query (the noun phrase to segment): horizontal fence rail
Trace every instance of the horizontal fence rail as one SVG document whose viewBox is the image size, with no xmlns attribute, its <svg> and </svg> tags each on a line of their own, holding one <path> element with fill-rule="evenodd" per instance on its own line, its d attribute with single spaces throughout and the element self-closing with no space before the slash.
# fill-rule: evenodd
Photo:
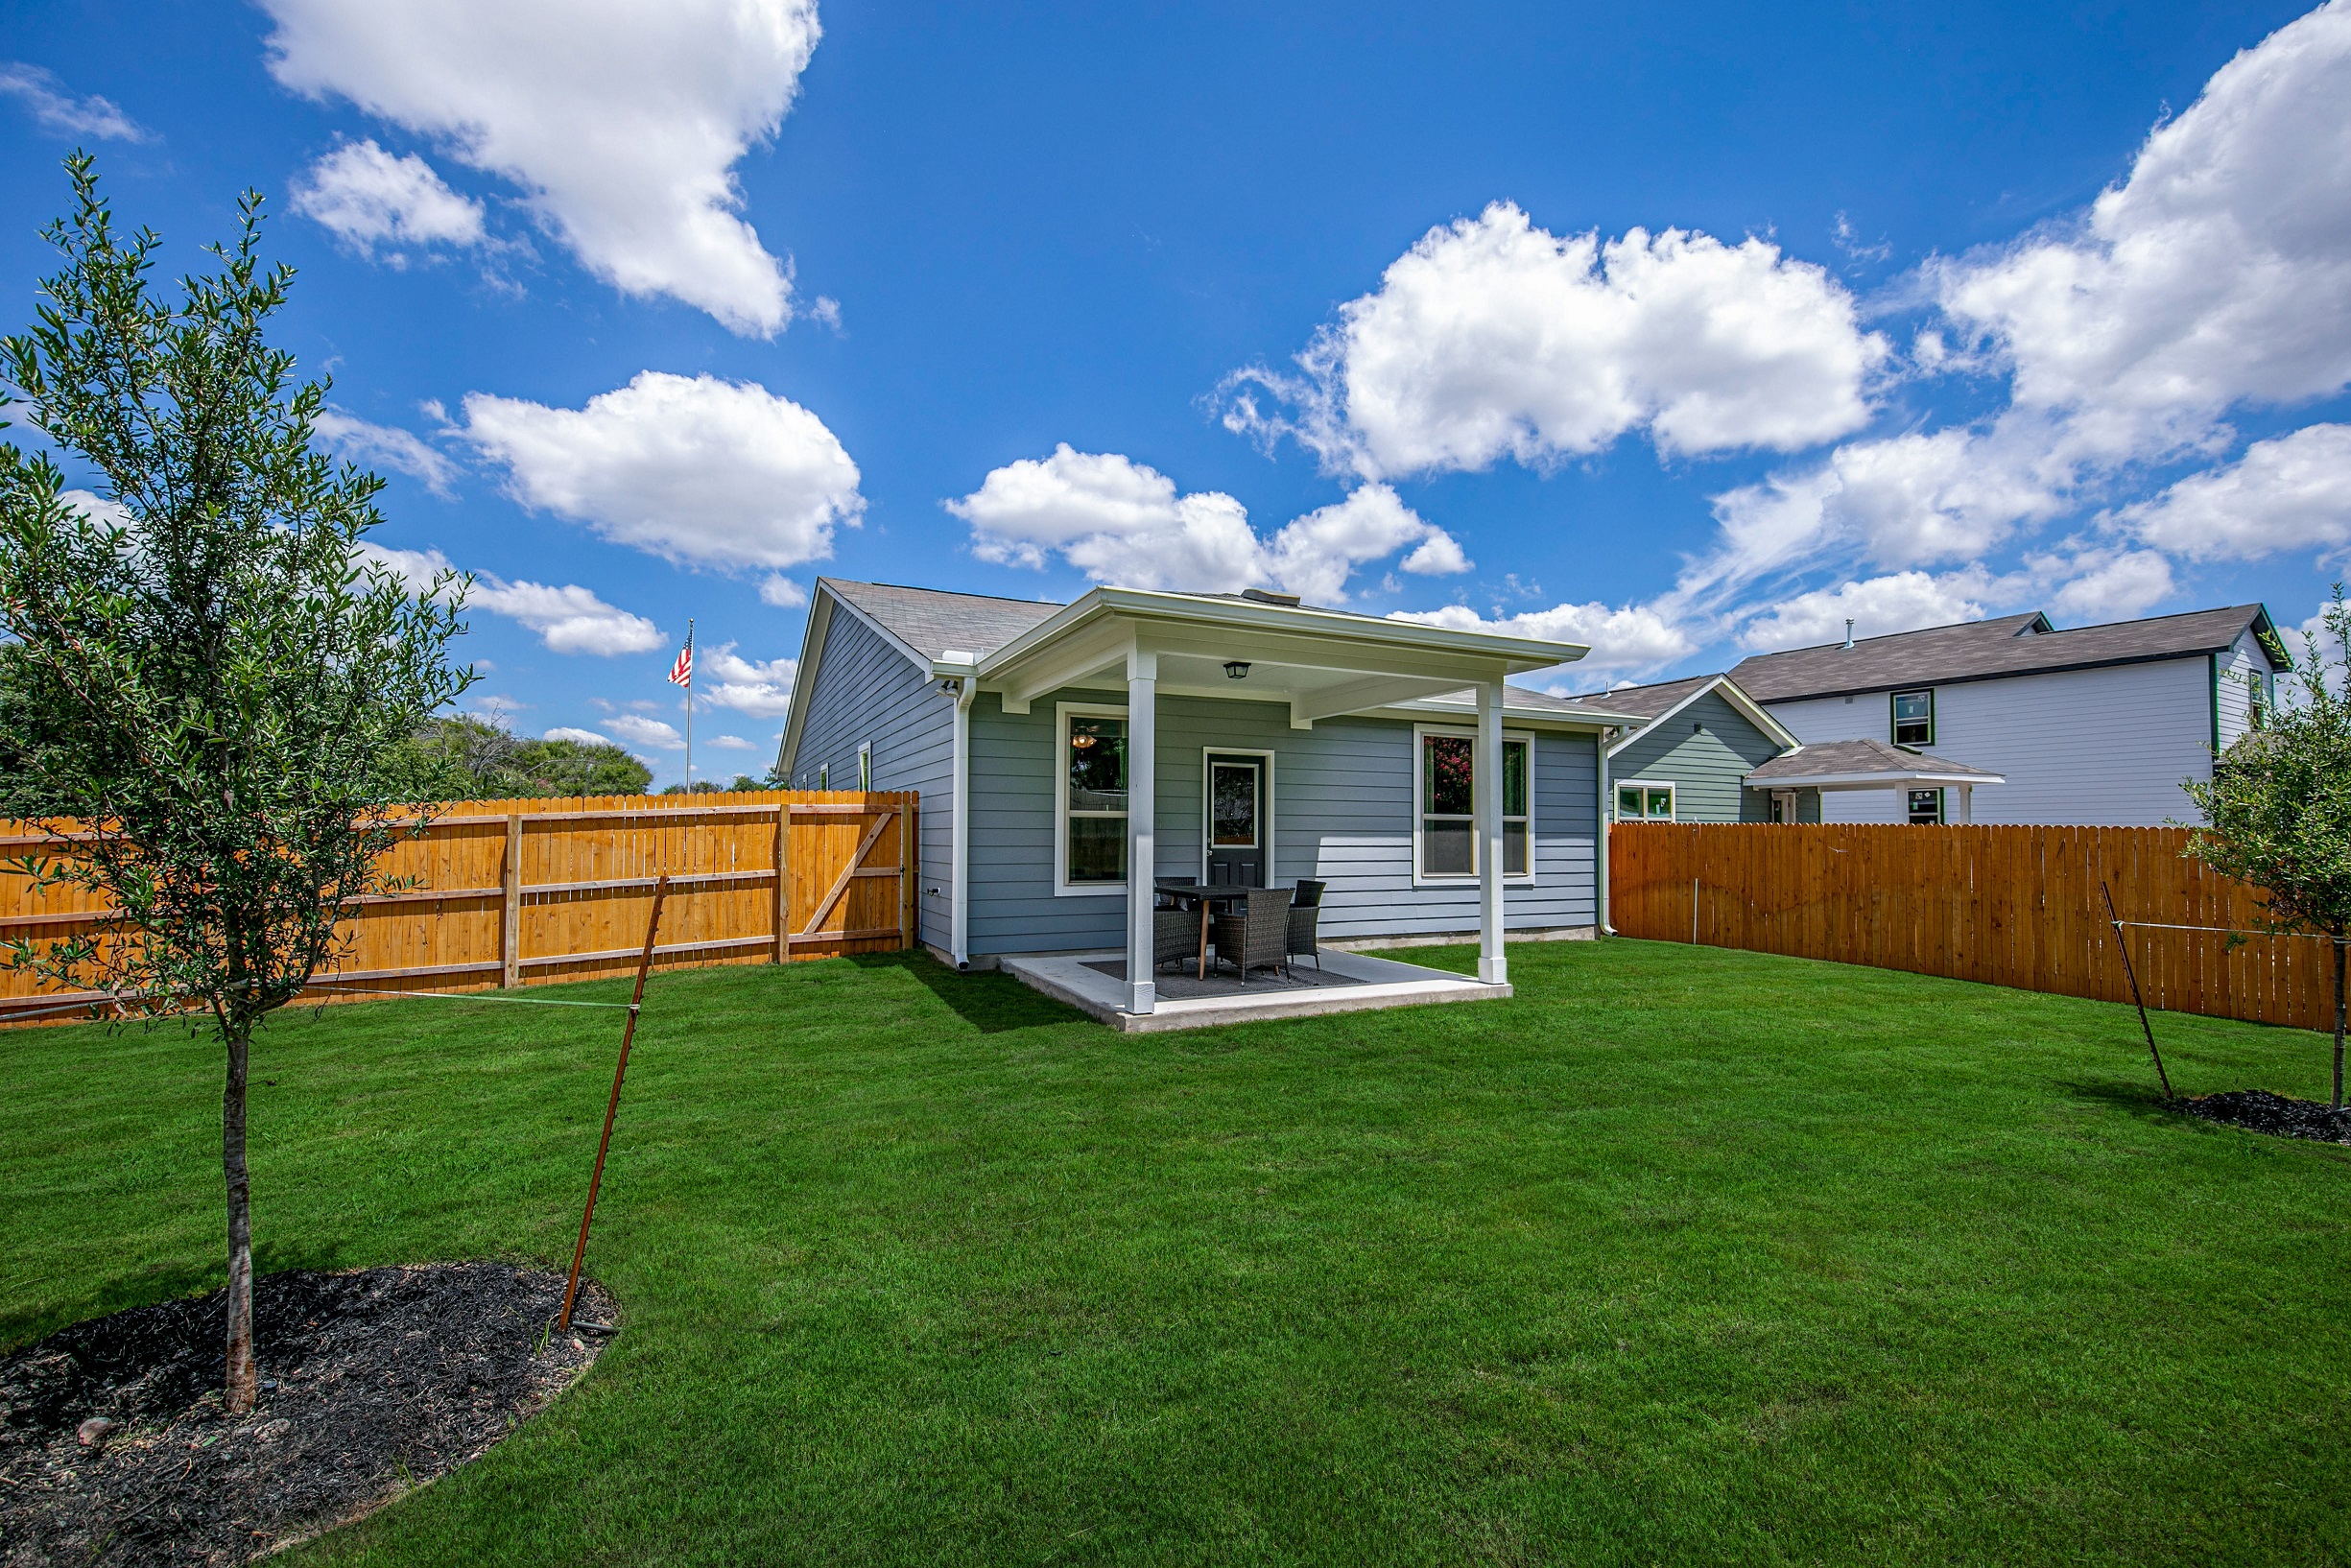
<svg viewBox="0 0 2351 1568">
<path fill-rule="evenodd" d="M 656 878 L 671 878 L 655 962 L 664 967 L 796 961 L 906 948 L 914 944 L 918 798 L 913 792 L 748 792 L 742 794 L 463 801 L 437 808 L 423 833 L 394 845 L 382 863 L 388 875 L 413 886 L 353 902 L 338 967 L 319 972 L 310 1001 L 357 1000 L 370 992 L 474 990 L 612 976 L 630 972 L 639 954 Z M 70 844 L 24 823 L 0 821 L 0 939 L 55 940 L 115 923 L 119 914 L 76 888 L 35 889 L 13 861 Z M 104 992 L 44 989 L 27 973 L 0 968 L 0 1021 L 70 1021 L 69 1005 L 103 1006 L 114 1000 Z"/>
<path fill-rule="evenodd" d="M 1620 934 L 1878 966 L 2107 1001 L 2129 1002 L 2130 990 L 2100 888 L 2108 887 L 2149 1007 L 2319 1030 L 2333 1028 L 2331 956 L 2323 939 L 2262 934 L 2258 894 L 2185 855 L 2188 829 L 2007 825 L 1901 826 L 1621 823 L 1610 830 L 1610 923 Z"/>
</svg>

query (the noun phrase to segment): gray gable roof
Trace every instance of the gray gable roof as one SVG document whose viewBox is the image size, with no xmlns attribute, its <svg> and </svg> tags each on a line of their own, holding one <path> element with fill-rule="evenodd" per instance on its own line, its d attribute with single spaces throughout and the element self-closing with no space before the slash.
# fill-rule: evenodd
<svg viewBox="0 0 2351 1568">
<path fill-rule="evenodd" d="M 2261 637 L 2271 659 L 2283 669 L 2283 649 L 2263 606 L 2248 605 L 2064 630 L 2051 630 L 2045 615 L 2034 612 L 1860 640 L 1850 649 L 1835 644 L 1748 657 L 1730 674 L 1758 701 L 1770 702 L 1910 686 L 1940 684 L 2210 653 L 2226 650 L 2250 628 Z"/>
<path fill-rule="evenodd" d="M 1644 686 L 1630 686 L 1578 696 L 1572 701 L 1652 719 L 1662 714 L 1718 677 L 1714 675 L 1702 675 L 1681 679 Z"/>
<path fill-rule="evenodd" d="M 928 659 L 936 659 L 951 650 L 985 655 L 1067 606 L 1057 603 L 1009 599 L 823 578 L 819 584 L 875 622 Z"/>
<path fill-rule="evenodd" d="M 1894 778 L 1923 773 L 1999 780 L 2000 775 L 1943 758 L 1897 748 L 1874 739 L 1814 743 L 1760 765 L 1747 774 L 1748 785 L 1768 784 L 1776 778 L 1806 778 L 1851 774 L 1883 773 Z"/>
</svg>

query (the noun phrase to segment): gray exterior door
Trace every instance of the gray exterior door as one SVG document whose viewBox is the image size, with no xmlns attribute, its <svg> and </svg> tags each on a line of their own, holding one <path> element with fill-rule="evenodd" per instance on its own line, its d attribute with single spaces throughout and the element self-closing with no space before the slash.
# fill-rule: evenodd
<svg viewBox="0 0 2351 1568">
<path fill-rule="evenodd" d="M 1208 796 L 1208 858 L 1205 880 L 1209 886 L 1266 887 L 1266 829 L 1271 808 L 1263 758 L 1209 752 L 1206 757 Z"/>
</svg>

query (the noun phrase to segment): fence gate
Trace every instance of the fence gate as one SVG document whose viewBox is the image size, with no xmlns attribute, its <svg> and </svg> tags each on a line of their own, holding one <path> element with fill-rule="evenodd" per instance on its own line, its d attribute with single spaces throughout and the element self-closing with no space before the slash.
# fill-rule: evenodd
<svg viewBox="0 0 2351 1568">
<path fill-rule="evenodd" d="M 914 946 L 915 868 L 909 852 L 917 842 L 912 828 L 916 808 L 911 796 L 884 799 L 794 802 L 787 805 L 787 874 L 780 904 L 786 915 L 778 958 L 798 960 Z"/>
</svg>

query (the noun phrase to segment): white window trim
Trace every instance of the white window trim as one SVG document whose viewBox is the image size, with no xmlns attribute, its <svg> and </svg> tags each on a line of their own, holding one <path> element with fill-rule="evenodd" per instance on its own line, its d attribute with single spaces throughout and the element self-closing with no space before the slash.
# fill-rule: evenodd
<svg viewBox="0 0 2351 1568">
<path fill-rule="evenodd" d="M 1067 880 L 1068 769 L 1066 764 L 1072 717 L 1128 719 L 1128 708 L 1123 704 L 1096 704 L 1061 702 L 1056 706 L 1052 759 L 1055 788 L 1053 877 L 1056 896 L 1125 897 L 1128 883 L 1071 885 Z"/>
<path fill-rule="evenodd" d="M 1275 884 L 1275 817 L 1274 750 L 1244 748 L 1205 747 L 1202 752 L 1202 803 L 1199 880 L 1204 885 L 1208 881 L 1210 856 L 1213 850 L 1211 821 L 1213 758 L 1252 758 L 1262 761 L 1259 810 L 1260 833 L 1266 886 Z"/>
<path fill-rule="evenodd" d="M 1481 878 L 1476 867 L 1484 847 L 1473 831 L 1473 870 L 1468 873 L 1429 873 L 1424 870 L 1424 830 L 1426 796 L 1425 739 L 1434 735 L 1476 740 L 1476 730 L 1456 725 L 1413 725 L 1411 759 L 1413 777 L 1413 802 L 1412 838 L 1413 883 L 1415 887 L 1459 889 L 1478 887 Z M 1527 785 L 1528 871 L 1506 875 L 1502 879 L 1507 886 L 1527 887 L 1536 884 L 1535 868 L 1539 859 L 1534 825 L 1537 814 L 1535 735 L 1532 732 L 1506 729 L 1503 734 L 1504 743 L 1522 742 L 1528 747 Z"/>
<path fill-rule="evenodd" d="M 1611 780 L 1612 791 L 1608 805 L 1611 820 L 1617 821 L 1678 821 L 1678 800 L 1677 786 L 1672 780 L 1650 780 L 1636 778 L 1619 778 Z M 1614 792 L 1632 788 L 1647 790 L 1662 789 L 1669 793 L 1669 816 L 1663 819 L 1645 816 L 1635 819 L 1625 819 L 1619 813 L 1619 803 Z"/>
<path fill-rule="evenodd" d="M 870 792 L 872 788 L 871 779 L 871 742 L 860 743 L 858 750 L 858 767 L 859 786 L 860 792 Z"/>
<path fill-rule="evenodd" d="M 1935 687 L 1912 687 L 1888 690 L 1889 743 L 1897 746 L 1930 748 L 1938 744 L 1937 725 L 1937 703 Z M 1901 723 L 1899 716 L 1899 701 L 1902 697 L 1924 696 L 1927 700 L 1926 725 L 1928 738 L 1921 742 L 1905 742 L 1898 739 Z"/>
</svg>

